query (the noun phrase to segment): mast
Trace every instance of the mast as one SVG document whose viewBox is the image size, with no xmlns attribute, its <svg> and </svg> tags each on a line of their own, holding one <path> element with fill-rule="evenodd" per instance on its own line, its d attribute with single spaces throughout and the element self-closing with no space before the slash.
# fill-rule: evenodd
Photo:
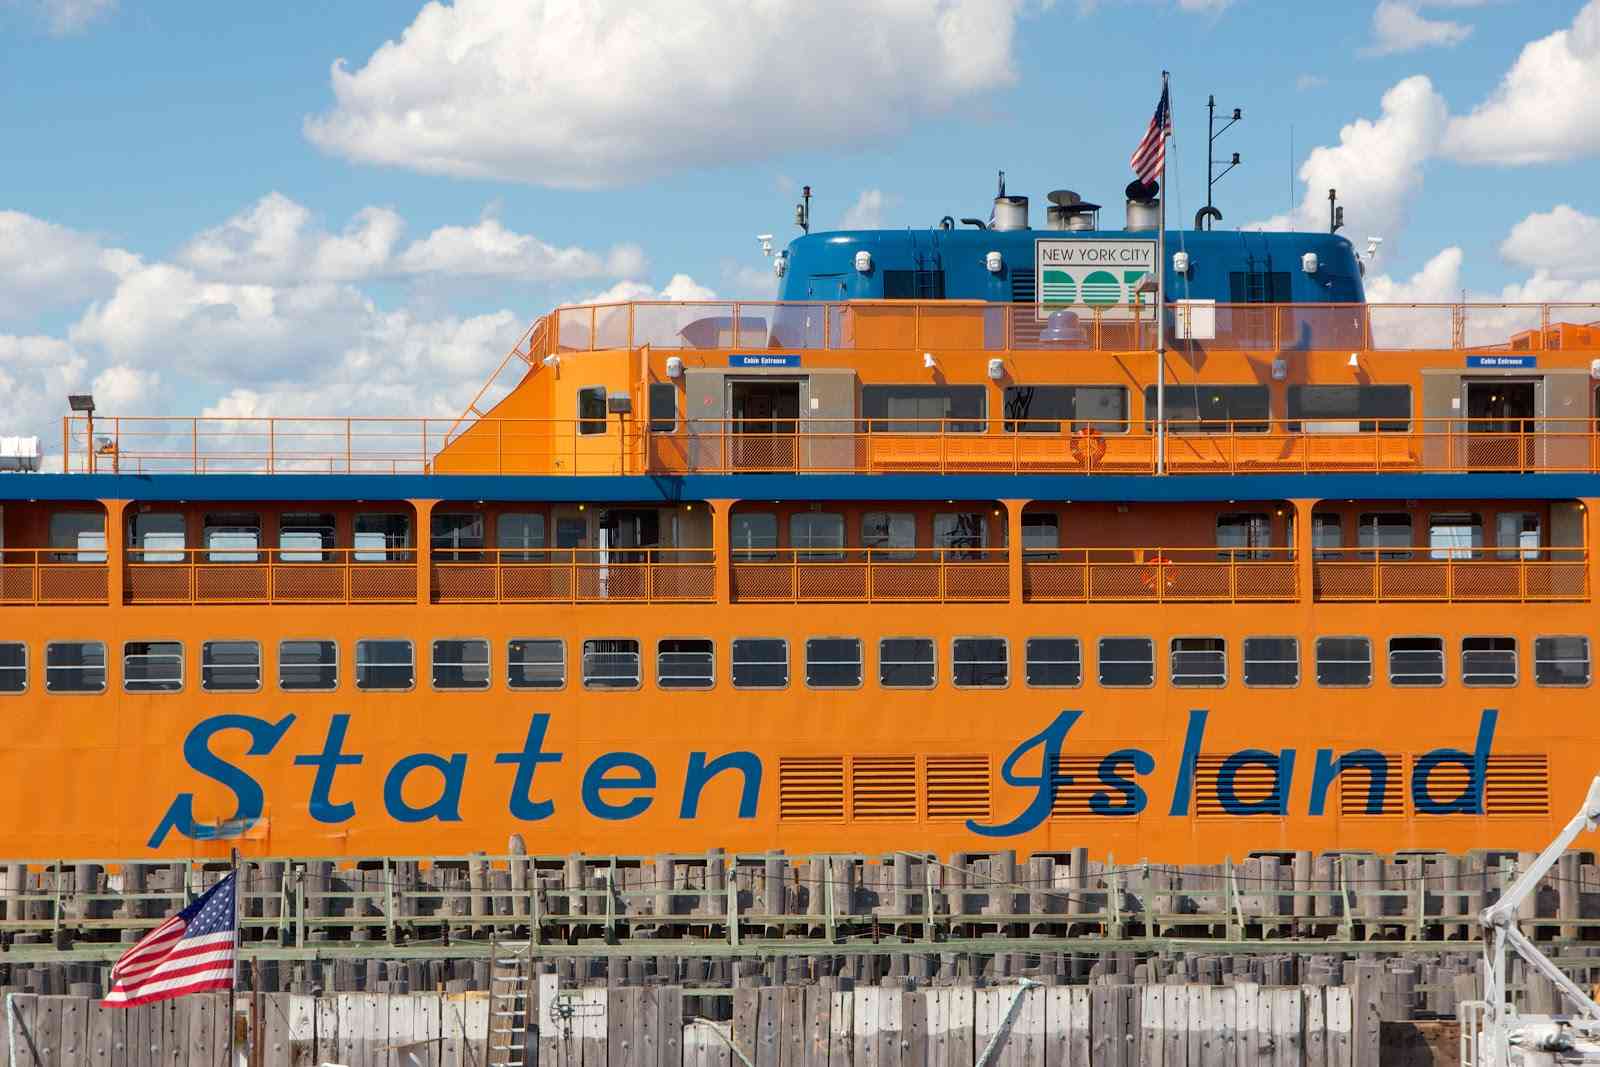
<svg viewBox="0 0 1600 1067">
<path fill-rule="evenodd" d="M 1165 412 L 1165 360 L 1166 348 L 1164 270 L 1165 263 L 1166 199 L 1166 152 L 1163 144 L 1161 169 L 1159 177 L 1157 243 L 1154 267 L 1156 290 L 1157 419 L 1156 424 L 1156 474 L 1165 474 L 1166 417 Z M 1171 115 L 1168 72 L 1162 71 L 1162 99 L 1167 100 L 1167 116 Z M 1167 135 L 1163 129 L 1160 135 L 1164 141 Z"/>
</svg>

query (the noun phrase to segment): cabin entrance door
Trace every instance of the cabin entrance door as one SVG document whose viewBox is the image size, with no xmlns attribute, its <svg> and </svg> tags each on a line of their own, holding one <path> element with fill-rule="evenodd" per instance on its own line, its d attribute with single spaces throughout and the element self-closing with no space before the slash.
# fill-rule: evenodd
<svg viewBox="0 0 1600 1067">
<path fill-rule="evenodd" d="M 1467 465 L 1469 470 L 1527 470 L 1533 465 L 1539 386 L 1538 381 L 1498 378 L 1468 379 L 1464 382 L 1467 423 Z"/>
<path fill-rule="evenodd" d="M 728 410 L 730 414 L 728 441 L 730 465 L 737 469 L 793 471 L 796 462 L 795 437 L 801 402 L 801 384 L 799 380 L 757 379 L 730 381 Z"/>
</svg>

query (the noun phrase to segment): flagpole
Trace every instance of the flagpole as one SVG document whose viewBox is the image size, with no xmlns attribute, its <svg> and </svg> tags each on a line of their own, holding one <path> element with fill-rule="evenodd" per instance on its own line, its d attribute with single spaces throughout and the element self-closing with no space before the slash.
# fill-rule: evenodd
<svg viewBox="0 0 1600 1067">
<path fill-rule="evenodd" d="M 226 1000 L 226 1024 L 228 1028 L 228 1067 L 236 1067 L 236 1029 L 235 1010 L 240 970 L 240 907 L 239 858 L 237 848 L 231 848 L 230 853 L 231 876 L 233 880 L 232 893 L 233 974 Z"/>
<path fill-rule="evenodd" d="M 1156 474 L 1165 474 L 1166 417 L 1165 412 L 1165 357 L 1166 347 L 1164 278 L 1165 274 L 1165 244 L 1167 187 L 1166 178 L 1166 151 L 1163 143 L 1161 155 L 1161 167 L 1159 179 L 1157 245 L 1154 269 L 1156 284 L 1156 314 L 1157 334 L 1156 343 L 1157 371 Z M 1167 102 L 1167 121 L 1170 122 L 1171 108 L 1168 71 L 1162 71 L 1162 99 Z M 1163 129 L 1159 134 L 1164 142 L 1168 136 Z"/>
</svg>

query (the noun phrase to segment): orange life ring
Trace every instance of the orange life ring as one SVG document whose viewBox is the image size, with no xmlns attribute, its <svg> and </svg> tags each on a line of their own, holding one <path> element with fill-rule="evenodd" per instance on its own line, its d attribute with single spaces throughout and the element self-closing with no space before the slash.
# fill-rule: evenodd
<svg viewBox="0 0 1600 1067">
<path fill-rule="evenodd" d="M 1173 570 L 1173 561 L 1165 557 L 1158 552 L 1145 560 L 1146 569 L 1141 579 L 1146 589 L 1155 592 L 1158 584 L 1163 585 L 1166 591 L 1171 591 L 1176 585 L 1176 575 Z"/>
<path fill-rule="evenodd" d="M 1106 452 L 1106 443 L 1101 433 L 1093 427 L 1086 427 L 1074 433 L 1074 439 L 1071 446 L 1074 457 L 1079 463 L 1086 463 L 1091 467 L 1098 466 L 1103 459 Z"/>
</svg>

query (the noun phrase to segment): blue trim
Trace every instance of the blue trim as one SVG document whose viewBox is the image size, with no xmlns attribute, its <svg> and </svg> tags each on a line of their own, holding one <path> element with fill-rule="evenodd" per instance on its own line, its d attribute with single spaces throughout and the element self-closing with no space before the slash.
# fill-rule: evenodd
<svg viewBox="0 0 1600 1067">
<path fill-rule="evenodd" d="M 660 476 L 279 475 L 0 475 L 0 501 L 125 499 L 152 502 L 330 501 L 415 499 L 576 502 L 633 502 L 725 499 L 822 500 L 994 500 L 1008 498 L 1048 500 L 1185 502 L 1235 499 L 1274 500 L 1295 498 L 1567 500 L 1600 496 L 1600 474 L 1330 474 L 1210 476 L 954 475 L 922 474 L 761 474 Z"/>
</svg>

